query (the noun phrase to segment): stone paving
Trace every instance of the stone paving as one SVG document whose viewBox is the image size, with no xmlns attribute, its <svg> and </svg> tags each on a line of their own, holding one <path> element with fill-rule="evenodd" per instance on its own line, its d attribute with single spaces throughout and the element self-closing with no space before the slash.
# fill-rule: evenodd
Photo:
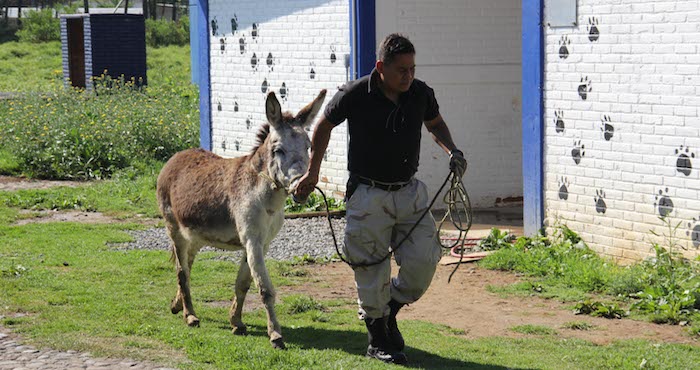
<svg viewBox="0 0 700 370">
<path fill-rule="evenodd" d="M 87 353 L 82 353 L 74 351 L 39 350 L 32 346 L 22 344 L 21 338 L 6 328 L 0 327 L 0 370 L 29 370 L 33 369 L 48 370 L 119 370 L 123 369 L 142 370 L 175 370 L 151 363 L 135 361 L 126 359 L 96 358 Z"/>
</svg>

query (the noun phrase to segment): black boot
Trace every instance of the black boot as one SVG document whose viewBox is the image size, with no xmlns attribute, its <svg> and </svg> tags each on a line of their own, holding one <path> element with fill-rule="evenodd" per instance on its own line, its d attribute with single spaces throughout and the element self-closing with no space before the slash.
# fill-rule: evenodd
<svg viewBox="0 0 700 370">
<path fill-rule="evenodd" d="M 395 350 L 388 340 L 387 327 L 387 317 L 382 318 L 375 319 L 367 318 L 365 321 L 368 331 L 368 335 L 369 345 L 367 351 L 366 356 L 380 360 L 387 363 L 402 364 L 407 364 L 407 356 L 402 352 Z"/>
<path fill-rule="evenodd" d="M 401 333 L 398 328 L 396 318 L 398 311 L 405 305 L 392 299 L 389 303 L 390 310 L 390 314 L 388 317 L 387 325 L 389 342 L 393 345 L 393 347 L 399 351 L 403 351 L 405 344 L 404 340 Z"/>
</svg>

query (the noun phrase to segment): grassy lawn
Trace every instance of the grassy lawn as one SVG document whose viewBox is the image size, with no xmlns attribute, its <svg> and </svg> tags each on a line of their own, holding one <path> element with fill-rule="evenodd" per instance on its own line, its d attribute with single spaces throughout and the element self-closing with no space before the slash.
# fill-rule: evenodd
<svg viewBox="0 0 700 370">
<path fill-rule="evenodd" d="M 180 315 L 171 315 L 168 303 L 176 292 L 176 279 L 167 251 L 119 251 L 110 245 L 132 239 L 126 231 L 145 227 L 128 221 L 96 225 L 78 223 L 13 224 L 19 218 L 33 216 L 20 214 L 20 210 L 79 209 L 97 211 L 126 219 L 138 214 L 153 218 L 159 216 L 155 201 L 155 180 L 165 158 L 158 158 L 160 152 L 137 152 L 144 157 L 132 158 L 121 167 L 94 169 L 110 176 L 92 176 L 98 178 L 79 187 L 62 187 L 42 190 L 0 191 L 0 324 L 22 335 L 25 340 L 43 348 L 89 351 L 96 355 L 148 359 L 169 366 L 189 369 L 382 369 L 395 367 L 362 357 L 366 348 L 365 324 L 356 319 L 355 307 L 340 301 L 317 301 L 306 295 L 292 295 L 279 298 L 278 313 L 288 351 L 274 351 L 267 340 L 265 312 L 261 309 L 243 315 L 250 335 L 244 337 L 233 336 L 228 322 L 228 307 L 232 298 L 237 264 L 217 258 L 221 253 L 203 252 L 194 266 L 192 287 L 201 328 L 188 328 Z M 557 337 L 556 330 L 546 326 L 520 325 L 511 330 L 528 336 L 524 340 L 503 337 L 468 339 L 464 332 L 422 321 L 402 321 L 402 329 L 411 340 L 406 351 L 412 368 L 442 369 L 693 369 L 700 363 L 700 347 L 625 339 L 608 345 Z M 116 113 L 99 100 L 70 98 L 72 110 L 53 105 L 36 97 L 16 100 L 22 107 L 42 105 L 48 128 L 52 122 L 95 124 L 95 130 L 119 140 L 122 134 L 109 130 L 125 120 L 139 124 L 133 127 L 151 128 L 160 121 L 183 123 L 169 129 L 173 141 L 172 149 L 198 141 L 191 136 L 197 121 L 196 98 L 189 83 L 189 47 L 148 48 L 149 92 L 130 102 L 121 121 L 113 120 Z M 494 269 L 516 271 L 532 277 L 532 281 L 504 288 L 493 288 L 494 293 L 510 296 L 535 294 L 573 302 L 606 294 L 605 298 L 627 295 L 644 286 L 640 280 L 650 269 L 610 267 L 606 261 L 596 259 L 584 249 L 573 246 L 509 249 L 491 256 L 483 265 Z M 0 91 L 46 93 L 62 86 L 59 43 L 29 45 L 16 43 L 0 44 Z M 302 270 L 308 268 L 290 262 L 267 262 L 276 286 L 299 285 L 309 278 Z M 28 174 L 10 140 L 0 141 L 0 174 Z M 0 129 L 33 121 L 29 112 L 20 119 L 10 117 L 8 105 L 0 106 Z M 65 131 L 79 143 L 76 158 L 94 164 L 84 149 L 93 143 L 79 135 L 82 132 Z M 47 162 L 70 177 L 72 167 L 59 167 L 65 162 L 48 154 L 61 152 L 68 142 L 53 147 L 57 150 L 47 154 Z M 589 329 L 584 322 L 571 322 L 569 326 L 579 330 Z M 659 285 L 675 289 L 684 285 L 675 281 Z M 479 320 L 464 311 L 464 320 Z M 253 289 L 248 297 L 249 300 L 259 300 Z M 624 305 L 630 298 L 625 296 L 618 301 Z M 48 129 L 61 130 L 69 124 Z M 178 102 L 177 110 L 169 102 Z"/>
<path fill-rule="evenodd" d="M 193 369 L 224 368 L 352 368 L 375 369 L 392 367 L 363 358 L 366 336 L 363 325 L 347 305 L 332 301 L 316 302 L 310 297 L 287 296 L 278 303 L 278 310 L 289 351 L 274 351 L 268 342 L 264 309 L 243 315 L 251 334 L 245 337 L 232 336 L 228 320 L 228 303 L 232 295 L 236 264 L 215 258 L 216 253 L 202 253 L 194 267 L 192 287 L 202 328 L 188 328 L 180 316 L 169 313 L 169 302 L 175 292 L 176 280 L 168 253 L 160 251 L 120 251 L 110 248 L 107 244 L 129 241 L 126 230 L 140 226 L 131 224 L 89 225 L 64 223 L 0 226 L 0 315 L 4 316 L 0 323 L 20 333 L 35 344 L 56 349 L 90 351 L 97 355 L 119 356 L 150 359 L 167 365 Z M 645 358 L 649 368 L 691 368 L 700 361 L 700 350 L 692 345 L 658 344 L 642 341 L 622 341 L 606 346 L 598 346 L 585 341 L 557 338 L 551 329 L 529 326 L 513 329 L 532 336 L 526 339 L 490 338 L 467 341 L 462 334 L 445 326 L 409 320 L 403 324 L 406 336 L 419 339 L 410 342 L 407 351 L 412 367 L 425 368 L 607 369 L 612 368 L 637 368 Z M 299 284 L 306 278 L 288 270 L 306 267 L 269 262 L 275 286 Z M 252 292 L 248 299 L 258 299 Z M 466 312 L 465 319 L 475 319 Z"/>
</svg>

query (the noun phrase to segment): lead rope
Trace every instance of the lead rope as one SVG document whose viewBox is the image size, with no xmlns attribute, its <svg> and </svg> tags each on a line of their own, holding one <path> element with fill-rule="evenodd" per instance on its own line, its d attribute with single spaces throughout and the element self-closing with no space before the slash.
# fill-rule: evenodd
<svg viewBox="0 0 700 370">
<path fill-rule="evenodd" d="M 323 198 L 326 206 L 326 214 L 334 244 L 337 253 L 341 260 L 353 268 L 373 266 L 381 263 L 388 259 L 402 244 L 411 234 L 430 210 L 449 181 L 451 186 L 443 198 L 444 203 L 447 205 L 447 211 L 439 223 L 437 235 L 438 239 L 443 225 L 448 218 L 452 224 L 459 232 L 459 236 L 451 246 L 445 246 L 438 242 L 443 249 L 451 249 L 457 245 L 464 245 L 466 242 L 466 236 L 472 224 L 472 210 L 469 198 L 461 178 L 451 171 L 446 178 L 426 209 L 422 214 L 418 220 L 409 231 L 394 248 L 390 248 L 389 252 L 382 258 L 375 262 L 361 263 L 355 263 L 348 260 L 343 256 L 339 249 L 332 223 L 327 197 L 319 187 L 314 187 L 319 191 Z M 461 248 L 459 263 L 455 267 L 448 279 L 448 284 L 463 260 L 464 248 Z"/>
</svg>

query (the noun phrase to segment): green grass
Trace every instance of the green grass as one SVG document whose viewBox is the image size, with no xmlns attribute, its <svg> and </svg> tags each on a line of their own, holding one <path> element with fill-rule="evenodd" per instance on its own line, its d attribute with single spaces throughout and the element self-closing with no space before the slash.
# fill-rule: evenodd
<svg viewBox="0 0 700 370">
<path fill-rule="evenodd" d="M 556 330 L 549 327 L 545 326 L 527 324 L 523 325 L 516 326 L 509 328 L 514 332 L 523 334 L 544 336 L 547 335 L 555 335 L 557 334 Z"/>
<path fill-rule="evenodd" d="M 14 209 L 39 210 L 70 210 L 97 211 L 118 217 L 132 217 L 138 215 L 149 217 L 159 217 L 159 212 L 156 200 L 155 193 L 157 176 L 162 166 L 162 162 L 154 162 L 147 164 L 142 164 L 138 167 L 121 170 L 110 180 L 86 182 L 84 185 L 76 187 L 58 187 L 46 189 L 31 189 L 15 191 L 0 191 L 0 204 Z"/>
<path fill-rule="evenodd" d="M 16 42 L 0 43 L 0 75 L 4 77 L 0 79 L 0 92 L 21 92 L 54 91 L 63 85 L 63 78 L 61 48 L 60 42 L 52 42 L 35 44 Z"/>
<path fill-rule="evenodd" d="M 21 173 L 21 167 L 19 162 L 14 154 L 8 149 L 0 148 L 0 175 L 17 175 Z"/>
<path fill-rule="evenodd" d="M 87 225 L 68 223 L 50 223 L 19 226 L 0 226 L 0 298 L 1 324 L 14 330 L 36 345 L 65 350 L 90 351 L 96 355 L 149 359 L 166 365 L 192 369 L 259 368 L 300 369 L 347 368 L 380 369 L 393 367 L 365 359 L 366 337 L 364 326 L 346 302 L 316 301 L 313 297 L 297 294 L 280 297 L 277 310 L 289 351 L 274 351 L 267 341 L 265 312 L 261 309 L 243 315 L 251 334 L 244 337 L 232 336 L 228 321 L 228 309 L 238 264 L 217 259 L 214 252 L 202 253 L 193 267 L 192 289 L 195 307 L 203 325 L 194 329 L 186 326 L 181 316 L 169 314 L 169 302 L 176 290 L 176 278 L 167 251 L 119 251 L 110 249 L 106 243 L 127 242 L 131 238 L 125 231 L 140 226 L 131 224 Z M 416 321 L 402 321 L 401 326 L 408 343 L 407 353 L 414 368 L 459 368 L 494 369 L 507 368 L 578 369 L 583 364 L 592 369 L 618 368 L 627 369 L 637 368 L 644 359 L 654 368 L 690 368 L 700 360 L 700 351 L 697 347 L 677 344 L 655 344 L 643 341 L 622 341 L 606 346 L 593 345 L 587 341 L 555 338 L 555 329 L 531 325 L 513 329 L 535 336 L 526 340 L 499 338 L 466 339 L 463 332 L 445 326 Z M 268 263 L 275 286 L 300 284 L 309 277 L 283 276 L 277 272 L 294 263 L 272 262 Z M 248 299 L 259 299 L 252 291 Z M 16 318 L 15 313 L 27 313 Z"/>
<path fill-rule="evenodd" d="M 112 169 L 110 179 L 87 182 L 82 186 L 0 193 L 0 324 L 20 333 L 24 339 L 38 346 L 62 350 L 91 351 L 94 355 L 148 359 L 166 365 L 189 369 L 341 369 L 381 369 L 398 367 L 365 359 L 366 330 L 347 300 L 318 300 L 304 294 L 279 295 L 277 312 L 289 350 L 273 351 L 266 335 L 266 317 L 263 309 L 243 314 L 251 335 L 244 337 L 232 336 L 227 316 L 238 264 L 218 259 L 219 253 L 200 253 L 192 273 L 192 288 L 195 307 L 203 326 L 189 329 L 180 315 L 169 314 L 169 303 L 176 290 L 176 277 L 167 251 L 116 251 L 107 245 L 131 240 L 126 231 L 143 227 L 136 224 L 89 225 L 70 223 L 53 223 L 10 226 L 19 216 L 19 210 L 64 209 L 94 210 L 124 218 L 139 215 L 156 218 L 155 181 L 164 159 L 151 152 L 130 156 L 129 161 Z M 128 120 L 134 127 L 197 142 L 196 135 L 182 128 L 197 120 L 196 91 L 189 83 L 189 47 L 148 48 L 149 85 L 147 94 L 130 96 L 111 90 L 98 99 L 82 99 L 72 96 L 46 101 L 46 95 L 62 87 L 59 43 L 35 44 L 8 43 L 0 45 L 0 91 L 23 92 L 26 96 L 12 101 L 13 113 L 22 112 L 21 119 L 8 119 L 10 104 L 0 104 L 0 134 L 5 140 L 18 129 L 10 130 L 13 122 L 40 130 L 24 139 L 40 137 L 41 131 L 88 125 L 84 133 L 109 135 L 117 141 L 125 138 L 109 130 Z M 495 337 L 467 340 L 465 331 L 419 321 L 401 321 L 411 367 L 454 369 L 637 369 L 645 361 L 645 368 L 667 369 L 694 368 L 700 361 L 700 350 L 695 346 L 622 340 L 602 347 L 583 340 L 558 338 L 555 329 L 533 325 L 513 328 L 534 336 L 523 339 Z M 570 244 L 565 248 L 545 248 L 527 253 L 497 252 L 482 263 L 485 267 L 524 272 L 532 280 L 515 286 L 488 288 L 500 294 L 535 295 L 569 301 L 591 298 L 591 292 L 627 296 L 646 282 L 646 267 L 617 268 L 591 253 Z M 312 263 L 325 263 L 302 256 L 293 262 L 267 262 L 275 286 L 300 285 L 308 279 Z M 6 141 L 0 147 L 0 174 L 37 174 L 26 167 L 15 149 Z M 108 152 L 95 145 L 105 142 L 94 137 L 82 142 L 81 151 Z M 158 126 L 160 121 L 182 123 L 170 132 Z M 586 326 L 573 321 L 564 327 L 584 331 Z M 80 178 L 77 167 L 66 172 L 69 178 Z M 697 335 L 699 325 L 694 321 L 688 332 Z M 299 207 L 319 210 L 317 202 Z M 149 143 L 160 142 L 163 136 L 151 136 Z M 259 299 L 253 287 L 247 299 Z M 65 131 L 75 140 L 82 132 Z M 72 148 L 62 141 L 56 149 Z M 33 157 L 41 157 L 37 151 L 28 151 Z M 55 146 L 54 139 L 45 142 Z"/>
<path fill-rule="evenodd" d="M 63 72 L 60 42 L 35 43 L 13 42 L 0 43 L 0 73 L 3 77 L 0 81 L 0 92 L 43 92 L 54 91 L 63 86 Z M 191 83 L 190 54 L 190 46 L 169 46 L 157 48 L 147 47 L 147 74 L 150 86 L 166 86 L 171 90 L 186 86 Z"/>
<path fill-rule="evenodd" d="M 99 179 L 108 178 L 121 169 L 134 165 L 136 161 L 166 160 L 178 151 L 199 145 L 198 89 L 190 83 L 189 47 L 148 48 L 147 62 L 150 66 L 148 87 L 136 89 L 131 81 L 123 81 L 106 76 L 97 77 L 94 81 L 96 87 L 93 93 L 63 88 L 59 43 L 52 42 L 43 44 L 9 43 L 0 45 L 0 63 L 5 59 L 3 81 L 13 81 L 12 86 L 23 89 L 21 94 L 0 104 L 0 148 L 13 154 L 23 174 L 34 178 L 67 179 Z M 59 54 L 58 60 L 47 60 L 44 55 Z M 9 87 L 0 86 L 0 91 L 18 91 Z M 36 69 L 52 72 L 52 79 Z"/>
</svg>

